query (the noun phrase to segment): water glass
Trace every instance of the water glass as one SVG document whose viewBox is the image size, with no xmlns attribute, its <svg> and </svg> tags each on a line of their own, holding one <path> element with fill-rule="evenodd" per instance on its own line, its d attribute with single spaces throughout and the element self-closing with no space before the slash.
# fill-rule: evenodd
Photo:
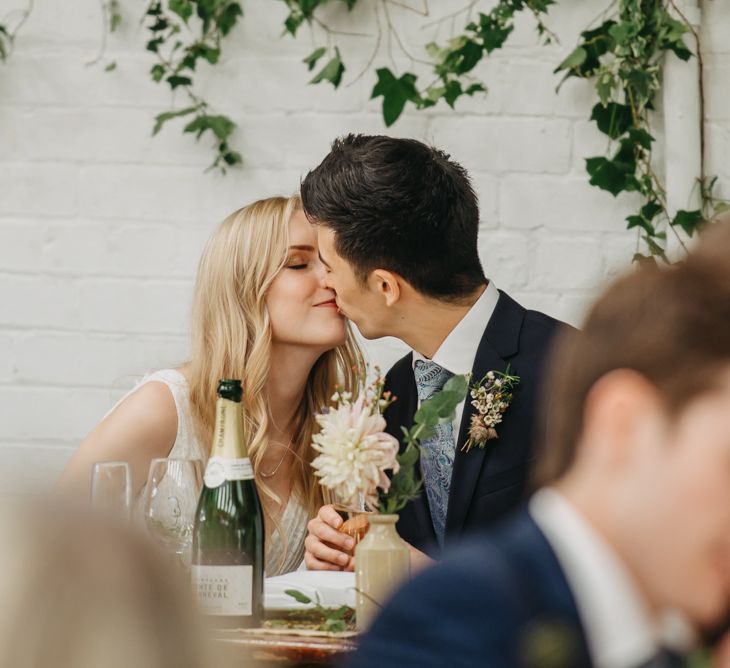
<svg viewBox="0 0 730 668">
<path fill-rule="evenodd" d="M 202 463 L 199 459 L 165 458 L 151 461 L 144 499 L 144 517 L 147 528 L 166 551 L 177 554 L 182 560 L 191 547 L 193 527 L 197 505 L 202 486 Z"/>
<path fill-rule="evenodd" d="M 115 461 L 98 462 L 93 465 L 91 480 L 91 501 L 93 506 L 103 511 L 125 518 L 129 518 L 131 510 L 132 498 L 132 479 L 130 466 L 127 462 Z"/>
</svg>

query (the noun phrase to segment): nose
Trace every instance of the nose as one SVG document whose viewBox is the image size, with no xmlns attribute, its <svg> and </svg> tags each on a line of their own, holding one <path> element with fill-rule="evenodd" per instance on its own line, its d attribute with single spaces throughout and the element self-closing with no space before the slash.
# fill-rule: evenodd
<svg viewBox="0 0 730 668">
<path fill-rule="evenodd" d="M 327 272 L 324 266 L 321 262 L 317 262 L 316 272 L 317 278 L 321 287 L 331 289 L 331 286 L 329 285 L 328 276 Z"/>
</svg>

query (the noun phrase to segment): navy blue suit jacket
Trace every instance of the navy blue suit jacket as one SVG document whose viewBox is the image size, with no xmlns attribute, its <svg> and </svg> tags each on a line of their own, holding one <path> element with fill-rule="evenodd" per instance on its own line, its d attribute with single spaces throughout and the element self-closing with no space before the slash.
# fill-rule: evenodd
<svg viewBox="0 0 730 668">
<path fill-rule="evenodd" d="M 487 535 L 477 538 L 409 582 L 397 593 L 361 640 L 359 649 L 347 664 L 347 668 L 588 668 L 592 665 L 575 601 L 553 550 L 527 511 L 521 511 Z"/>
<path fill-rule="evenodd" d="M 461 449 L 466 440 L 473 408 L 468 397 L 465 404 L 456 449 L 445 528 L 445 546 L 464 535 L 488 527 L 508 514 L 524 501 L 537 423 L 539 417 L 538 402 L 545 361 L 555 335 L 566 325 L 544 314 L 525 309 L 501 290 L 493 315 L 484 325 L 485 329 L 478 346 L 471 379 L 479 381 L 491 370 L 503 372 L 508 366 L 521 380 L 501 424 L 497 427 L 498 439 L 490 440 L 484 449 L 475 446 L 467 453 Z M 398 399 L 386 410 L 387 432 L 402 440 L 401 426 L 411 427 L 418 404 L 417 392 L 412 365 L 412 354 L 408 354 L 396 363 L 387 374 L 385 389 L 391 391 Z M 401 511 L 397 529 L 401 537 L 415 547 L 435 557 L 440 551 L 434 531 L 426 494 L 423 490 L 420 496 Z"/>
</svg>

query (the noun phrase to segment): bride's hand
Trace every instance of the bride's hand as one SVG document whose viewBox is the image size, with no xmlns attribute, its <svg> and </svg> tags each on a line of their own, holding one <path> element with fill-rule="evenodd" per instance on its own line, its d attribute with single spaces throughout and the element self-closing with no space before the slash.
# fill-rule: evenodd
<svg viewBox="0 0 730 668">
<path fill-rule="evenodd" d="M 355 539 L 339 530 L 342 526 L 343 520 L 331 504 L 321 507 L 316 517 L 308 523 L 308 535 L 305 541 L 305 564 L 309 570 L 354 570 L 354 559 L 351 555 L 355 545 Z"/>
</svg>

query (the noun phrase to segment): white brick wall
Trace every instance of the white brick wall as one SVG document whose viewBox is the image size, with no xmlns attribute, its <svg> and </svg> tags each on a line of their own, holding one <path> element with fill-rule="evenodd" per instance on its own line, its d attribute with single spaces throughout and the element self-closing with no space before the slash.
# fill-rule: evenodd
<svg viewBox="0 0 730 668">
<path fill-rule="evenodd" d="M 226 214 L 257 196 L 295 191 L 302 174 L 322 158 L 334 136 L 350 131 L 385 132 L 377 101 L 370 101 L 373 74 L 339 90 L 305 85 L 309 76 L 301 62 L 316 42 L 304 29 L 299 40 L 280 37 L 285 5 L 268 0 L 247 0 L 245 18 L 226 46 L 224 63 L 214 69 L 204 66 L 196 79 L 209 101 L 240 124 L 233 142 L 243 153 L 245 166 L 225 177 L 203 173 L 211 158 L 208 142 L 195 143 L 173 123 L 152 139 L 152 116 L 168 108 L 170 93 L 147 79 L 153 56 L 145 53 L 138 23 L 139 3 L 122 0 L 125 24 L 109 41 L 108 56 L 119 64 L 112 74 L 84 64 L 95 55 L 99 38 L 99 2 L 78 0 L 74 4 L 38 1 L 8 63 L 0 66 L 0 490 L 24 478 L 41 486 L 52 480 L 79 441 L 109 407 L 145 370 L 176 364 L 186 356 L 188 311 L 196 262 L 207 235 Z M 606 1 L 560 0 L 547 21 L 563 44 L 540 47 L 530 17 L 522 17 L 508 45 L 477 72 L 489 84 L 489 96 L 458 101 L 456 113 L 441 107 L 427 113 L 408 111 L 389 133 L 419 138 L 445 148 L 470 171 L 480 197 L 483 223 L 480 247 L 487 274 L 526 305 L 578 324 L 587 304 L 605 282 L 628 265 L 636 242 L 621 223 L 631 205 L 587 186 L 583 158 L 604 151 L 604 142 L 587 118 L 593 97 L 589 83 L 570 81 L 556 96 L 554 68 Z M 726 94 L 730 65 L 730 5 L 722 0 L 706 0 L 702 34 L 706 66 L 707 120 L 707 172 L 721 174 L 720 192 L 730 196 L 730 105 Z M 372 3 L 363 2 L 350 16 L 333 4 L 327 20 L 372 36 L 342 41 L 347 84 L 367 62 L 375 30 Z M 413 15 L 391 8 L 412 53 L 429 40 L 447 38 L 451 23 L 423 31 Z M 367 353 L 385 367 L 401 353 L 397 341 L 367 342 Z M 431 13 L 437 18 L 455 9 L 449 0 L 430 0 Z M 395 46 L 394 51 L 400 67 L 411 68 Z M 385 48 L 375 65 L 389 63 Z M 24 3 L 8 0 L 9 10 Z"/>
</svg>

